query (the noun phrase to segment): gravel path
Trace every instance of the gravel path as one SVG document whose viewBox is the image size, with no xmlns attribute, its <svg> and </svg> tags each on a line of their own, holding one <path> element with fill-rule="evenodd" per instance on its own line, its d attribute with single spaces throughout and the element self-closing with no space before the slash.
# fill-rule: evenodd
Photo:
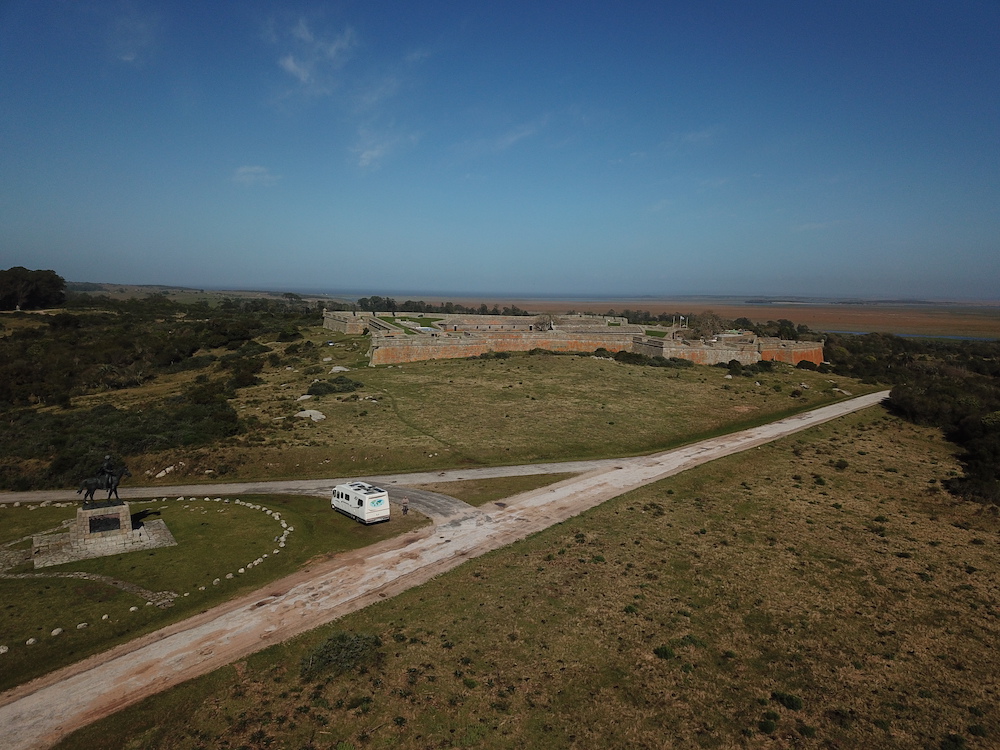
<svg viewBox="0 0 1000 750">
<path fill-rule="evenodd" d="M 506 499 L 504 509 L 493 505 L 489 512 L 407 491 L 413 508 L 426 507 L 437 524 L 314 565 L 241 599 L 235 600 L 0 695 L 0 725 L 4 732 L 4 746 L 10 750 L 48 748 L 68 733 L 156 693 L 419 584 L 470 559 L 523 538 L 624 493 L 720 457 L 743 451 L 881 402 L 889 392 L 880 392 L 845 401 L 759 427 L 654 455 L 606 462 L 576 477 Z M 289 491 L 287 483 L 256 483 L 268 492 Z M 228 494 L 220 485 L 211 485 L 211 494 Z M 326 492 L 331 479 L 315 483 Z M 421 481 L 444 481 L 439 473 Z M 186 494 L 204 494 L 205 486 Z"/>
</svg>

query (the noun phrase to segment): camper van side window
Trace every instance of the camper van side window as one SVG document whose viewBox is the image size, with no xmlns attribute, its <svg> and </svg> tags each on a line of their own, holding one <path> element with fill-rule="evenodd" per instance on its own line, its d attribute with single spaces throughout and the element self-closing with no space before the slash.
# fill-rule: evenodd
<svg viewBox="0 0 1000 750">
<path fill-rule="evenodd" d="M 357 506 L 360 507 L 363 505 L 363 500 L 359 498 L 357 501 Z"/>
</svg>

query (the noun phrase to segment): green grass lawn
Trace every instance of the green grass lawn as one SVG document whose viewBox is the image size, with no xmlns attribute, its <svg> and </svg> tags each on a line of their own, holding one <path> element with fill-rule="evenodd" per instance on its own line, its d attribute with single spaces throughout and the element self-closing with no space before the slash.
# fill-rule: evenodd
<svg viewBox="0 0 1000 750">
<path fill-rule="evenodd" d="M 704 747 L 991 747 L 1000 742 L 1000 717 L 995 694 L 1000 607 L 996 591 L 998 520 L 937 490 L 941 479 L 958 470 L 947 443 L 931 431 L 904 424 L 876 408 L 639 489 L 523 541 L 469 562 L 433 581 L 144 702 L 66 739 L 62 748 L 331 747 L 619 748 Z M 373 634 L 381 640 L 381 661 L 304 680 L 298 665 L 331 635 Z"/>
<path fill-rule="evenodd" d="M 242 502 L 275 511 L 293 532 L 280 542 L 285 529 L 272 517 L 245 504 L 192 498 L 129 503 L 133 514 L 165 521 L 178 545 L 37 569 L 27 564 L 8 570 L 8 574 L 28 573 L 38 577 L 22 579 L 0 578 L 0 643 L 11 649 L 1 657 L 0 689 L 4 689 L 250 591 L 297 570 L 310 559 L 362 547 L 428 523 L 421 514 L 395 515 L 389 523 L 363 526 L 331 510 L 327 499 L 292 496 L 245 497 Z M 26 535 L 46 531 L 75 516 L 75 507 L 17 508 L 0 506 L 0 544 L 21 539 Z M 149 606 L 144 598 L 99 581 L 61 578 L 54 575 L 71 572 L 97 573 L 154 592 L 170 591 L 177 594 L 172 608 Z M 59 627 L 63 632 L 56 636 L 50 634 Z M 27 647 L 30 637 L 38 642 Z"/>
</svg>

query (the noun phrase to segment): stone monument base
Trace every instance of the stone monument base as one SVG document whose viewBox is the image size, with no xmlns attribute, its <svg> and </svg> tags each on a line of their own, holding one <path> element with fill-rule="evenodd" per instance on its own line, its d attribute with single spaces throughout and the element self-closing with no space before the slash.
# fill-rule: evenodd
<svg viewBox="0 0 1000 750">
<path fill-rule="evenodd" d="M 35 569 L 85 559 L 119 554 L 135 551 L 177 545 L 163 520 L 143 521 L 137 528 L 133 528 L 129 504 L 118 500 L 113 503 L 88 504 L 78 510 L 75 522 L 69 522 L 68 533 L 42 534 L 33 537 L 32 559 Z"/>
</svg>

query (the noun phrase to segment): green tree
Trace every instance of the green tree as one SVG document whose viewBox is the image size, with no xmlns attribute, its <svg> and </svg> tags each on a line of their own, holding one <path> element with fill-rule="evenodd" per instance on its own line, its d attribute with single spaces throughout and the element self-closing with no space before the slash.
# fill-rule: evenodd
<svg viewBox="0 0 1000 750">
<path fill-rule="evenodd" d="M 66 301 L 66 281 L 52 270 L 30 270 L 19 265 L 0 272 L 0 309 L 7 310 L 20 309 L 24 310 L 60 306 Z"/>
</svg>

